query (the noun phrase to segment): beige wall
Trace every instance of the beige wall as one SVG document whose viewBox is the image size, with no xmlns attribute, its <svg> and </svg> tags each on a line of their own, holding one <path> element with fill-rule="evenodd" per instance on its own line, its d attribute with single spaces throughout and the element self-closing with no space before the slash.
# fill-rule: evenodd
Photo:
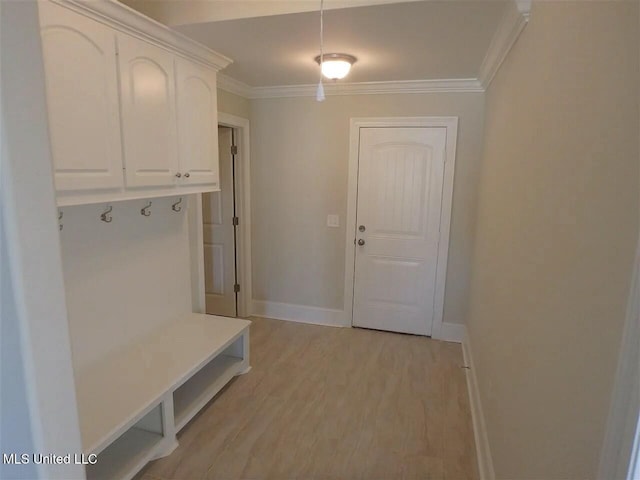
<svg viewBox="0 0 640 480">
<path fill-rule="evenodd" d="M 250 118 L 250 101 L 247 99 L 226 91 L 219 89 L 217 91 L 218 111 L 248 119 Z"/>
<path fill-rule="evenodd" d="M 630 2 L 534 3 L 530 21 L 487 92 L 485 149 L 482 169 L 468 326 L 495 469 L 499 479 L 595 478 L 621 337 L 637 232 L 639 211 L 638 113 L 638 4 Z"/>
<path fill-rule="evenodd" d="M 330 96 L 324 103 L 318 103 L 312 98 L 262 99 L 251 101 L 252 143 L 252 201 L 253 295 L 255 299 L 336 309 L 343 309 L 345 254 L 345 223 L 346 218 L 350 117 L 409 116 L 459 116 L 459 127 L 450 247 L 444 321 L 458 323 L 466 317 L 470 261 L 473 239 L 476 191 L 482 138 L 484 94 L 462 94 L 378 95 Z M 334 212 L 340 215 L 341 228 L 327 228 L 326 215 Z"/>
</svg>

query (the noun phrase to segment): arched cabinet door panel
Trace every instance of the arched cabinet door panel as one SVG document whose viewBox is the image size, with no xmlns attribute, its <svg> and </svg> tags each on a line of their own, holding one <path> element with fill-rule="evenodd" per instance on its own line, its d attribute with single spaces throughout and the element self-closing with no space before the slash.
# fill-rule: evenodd
<svg viewBox="0 0 640 480">
<path fill-rule="evenodd" d="M 192 62 L 176 58 L 176 69 L 178 108 L 178 127 L 180 170 L 182 174 L 181 183 L 186 185 L 207 184 L 218 186 L 219 179 L 218 162 L 218 134 L 216 72 L 206 69 Z"/>
<path fill-rule="evenodd" d="M 173 186 L 177 184 L 179 172 L 178 167 L 174 55 L 160 48 L 123 34 L 118 34 L 118 54 L 120 73 L 125 175 L 127 187 Z"/>
<path fill-rule="evenodd" d="M 56 190 L 61 191 L 76 191 L 121 188 L 123 183 L 120 126 L 118 107 L 118 84 L 117 79 L 115 33 L 104 25 L 49 2 L 40 2 L 39 8 L 49 117 L 49 126 Z"/>
</svg>

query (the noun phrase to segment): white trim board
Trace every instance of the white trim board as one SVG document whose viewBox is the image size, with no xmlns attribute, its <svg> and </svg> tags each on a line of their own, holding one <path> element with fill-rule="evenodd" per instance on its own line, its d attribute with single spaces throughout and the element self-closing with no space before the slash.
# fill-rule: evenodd
<svg viewBox="0 0 640 480">
<path fill-rule="evenodd" d="M 252 316 L 309 324 L 325 326 L 342 327 L 352 327 L 345 321 L 345 312 L 342 310 L 294 304 L 257 300 L 252 300 Z M 460 324 L 443 323 L 440 340 L 449 342 L 462 343 L 465 337 L 465 326 Z"/>
<path fill-rule="evenodd" d="M 175 50 L 182 56 L 205 65 L 218 71 L 232 63 L 231 59 L 218 53 L 182 34 L 148 17 L 118 1 L 112 0 L 95 1 L 79 0 L 54 0 L 55 2 L 80 14 L 107 25 L 117 30 L 128 34 L 165 49 Z"/>
<path fill-rule="evenodd" d="M 383 127 L 441 127 L 447 130 L 441 215 L 440 234 L 436 275 L 436 288 L 434 298 L 434 315 L 431 334 L 432 339 L 447 340 L 445 336 L 451 334 L 454 327 L 447 328 L 443 326 L 444 300 L 449 243 L 450 226 L 456 152 L 458 117 L 371 117 L 367 118 L 352 118 L 350 124 L 350 145 L 348 175 L 347 207 L 345 249 L 344 306 L 344 326 L 352 326 L 353 316 L 353 295 L 355 254 L 354 247 L 354 234 L 356 226 L 359 138 L 360 128 Z"/>
<path fill-rule="evenodd" d="M 465 325 L 461 324 L 456 324 L 447 322 L 443 322 L 438 337 L 432 337 L 432 338 L 448 342 L 463 343 L 465 338 Z"/>
<path fill-rule="evenodd" d="M 344 327 L 344 311 L 342 310 L 276 302 L 257 300 L 252 300 L 252 316 L 290 321 L 301 323 L 337 327 Z"/>
<path fill-rule="evenodd" d="M 531 6 L 531 0 L 516 0 L 507 4 L 504 14 L 498 27 L 491 41 L 487 52 L 479 69 L 478 77 L 480 85 L 486 90 L 522 31 L 529 21 Z"/>
<path fill-rule="evenodd" d="M 472 78 L 470 79 L 438 79 L 399 81 L 389 81 L 346 83 L 334 83 L 326 82 L 324 86 L 326 94 L 334 96 L 347 95 L 380 94 L 389 94 L 408 93 L 413 94 L 436 93 L 481 93 L 485 91 L 479 80 Z M 253 87 L 222 74 L 218 74 L 218 88 L 249 99 L 301 97 L 315 97 L 317 84 L 269 86 Z"/>
<path fill-rule="evenodd" d="M 640 463 L 640 453 L 638 444 L 640 437 L 640 347 L 639 339 L 640 335 L 640 241 L 637 247 L 633 273 L 627 307 L 626 317 L 619 354 L 614 387 L 611 397 L 605 435 L 601 451 L 600 461 L 597 478 L 602 480 L 613 479 L 622 479 L 637 480 L 639 472 L 634 471 L 636 465 Z"/>
<path fill-rule="evenodd" d="M 490 448 L 484 415 L 482 407 L 478 382 L 468 334 L 465 327 L 463 325 L 464 337 L 462 344 L 463 356 L 466 369 L 467 390 L 468 390 L 476 450 L 479 474 L 480 480 L 495 480 L 495 473 Z"/>
<path fill-rule="evenodd" d="M 403 93 L 407 94 L 442 93 L 463 93 L 467 92 L 476 93 L 485 91 L 479 81 L 475 79 L 437 79 L 435 80 L 423 80 L 351 83 L 324 83 L 325 94 L 333 96 L 375 94 L 394 94 Z M 300 85 L 257 87 L 251 88 L 251 98 L 312 97 L 316 94 L 317 84 L 311 85 Z"/>
<path fill-rule="evenodd" d="M 238 317 L 247 317 L 251 314 L 252 282 L 251 237 L 251 201 L 250 192 L 251 188 L 250 169 L 250 123 L 248 119 L 222 112 L 218 112 L 218 125 L 234 128 L 238 136 L 236 143 L 238 147 L 238 152 L 236 156 L 237 192 L 236 204 L 239 220 L 237 240 L 238 262 L 238 276 L 237 281 L 241 286 L 238 298 Z"/>
<path fill-rule="evenodd" d="M 238 134 L 238 150 L 236 167 L 238 182 L 236 205 L 239 213 L 238 239 L 236 247 L 239 253 L 238 258 L 238 276 L 237 281 L 241 286 L 240 294 L 238 298 L 238 317 L 248 317 L 251 313 L 252 284 L 251 267 L 251 238 L 250 159 L 250 123 L 247 119 L 222 112 L 218 112 L 218 125 L 234 128 Z M 205 294 L 203 232 L 202 217 L 202 195 L 195 195 L 193 206 L 189 203 L 189 226 L 190 244 L 192 249 L 191 260 L 192 282 L 192 300 L 194 312 L 205 313 L 206 303 Z"/>
<path fill-rule="evenodd" d="M 252 87 L 245 83 L 232 78 L 222 73 L 217 73 L 217 88 L 236 95 L 246 98 L 252 98 L 252 93 L 253 87 Z"/>
<path fill-rule="evenodd" d="M 204 245 L 203 238 L 204 236 L 202 214 L 203 205 L 202 200 L 202 194 L 195 194 L 189 197 L 187 205 L 187 213 L 189 228 L 189 241 L 191 269 L 192 309 L 193 313 L 206 313 L 205 287 L 204 252 Z"/>
<path fill-rule="evenodd" d="M 12 308 L 1 311 L 3 334 L 6 321 L 11 327 L 11 338 L 17 340 L 12 349 L 3 351 L 8 357 L 4 366 L 14 371 L 21 366 L 22 376 L 17 379 L 4 376 L 0 379 L 0 388 L 24 389 L 23 403 L 18 410 L 12 403 L 4 403 L 2 413 L 16 417 L 15 425 L 5 438 L 5 427 L 0 433 L 3 452 L 15 452 L 14 447 L 22 449 L 19 453 L 82 452 L 80 431 L 69 334 L 64 282 L 51 159 L 42 52 L 39 35 L 37 2 L 3 2 L 0 16 L 2 69 L 0 92 L 0 217 L 4 253 L 0 252 L 4 277 L 2 307 L 6 308 L 5 300 Z M 82 465 L 45 463 L 13 468 L 10 476 L 58 479 L 69 478 L 85 478 Z M 6 471 L 0 465 L 0 477 Z"/>
</svg>

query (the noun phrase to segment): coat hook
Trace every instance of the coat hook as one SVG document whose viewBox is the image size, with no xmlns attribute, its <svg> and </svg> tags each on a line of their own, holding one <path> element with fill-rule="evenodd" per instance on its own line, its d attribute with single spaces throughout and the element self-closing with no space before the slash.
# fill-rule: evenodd
<svg viewBox="0 0 640 480">
<path fill-rule="evenodd" d="M 63 229 L 62 219 L 63 217 L 63 211 L 59 210 L 58 215 L 59 227 L 59 231 L 62 231 Z"/>
<path fill-rule="evenodd" d="M 179 212 L 183 209 L 182 208 L 180 205 L 182 201 L 182 197 L 180 197 L 178 201 L 172 205 L 172 210 L 175 212 Z"/>
<path fill-rule="evenodd" d="M 150 200 L 149 202 L 146 206 L 141 209 L 141 214 L 146 217 L 147 217 L 151 215 L 151 213 L 148 209 L 151 207 L 152 203 Z"/>
<path fill-rule="evenodd" d="M 103 222 L 110 223 L 113 221 L 112 217 L 110 214 L 114 208 L 110 205 L 108 205 L 106 210 L 102 213 L 100 218 Z"/>
</svg>

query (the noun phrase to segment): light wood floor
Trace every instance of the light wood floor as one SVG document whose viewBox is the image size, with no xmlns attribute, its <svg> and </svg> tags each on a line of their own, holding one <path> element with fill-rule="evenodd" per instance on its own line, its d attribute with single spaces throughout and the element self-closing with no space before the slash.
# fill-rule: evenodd
<svg viewBox="0 0 640 480">
<path fill-rule="evenodd" d="M 476 456 L 460 345 L 421 337 L 357 329 L 344 329 L 306 325 L 265 319 L 254 319 L 251 329 L 251 372 L 232 381 L 178 436 L 180 447 L 169 456 L 153 462 L 139 475 L 138 479 L 278 479 L 371 479 L 478 479 Z"/>
</svg>

